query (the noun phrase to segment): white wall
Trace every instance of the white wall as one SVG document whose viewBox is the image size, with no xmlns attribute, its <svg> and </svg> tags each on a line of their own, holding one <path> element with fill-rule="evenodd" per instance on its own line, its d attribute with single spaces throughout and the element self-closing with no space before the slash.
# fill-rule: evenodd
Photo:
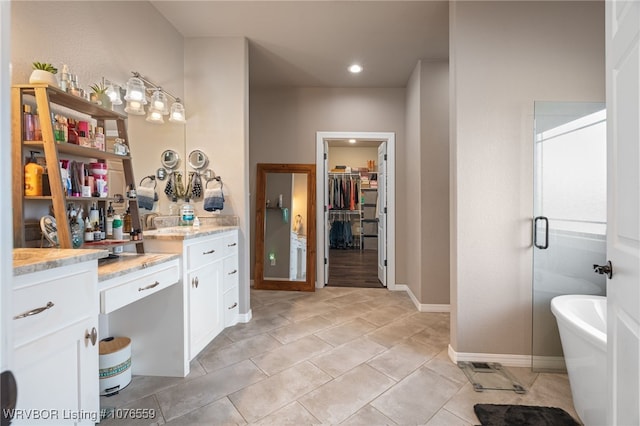
<svg viewBox="0 0 640 426">
<path fill-rule="evenodd" d="M 316 131 L 357 132 L 396 132 L 396 152 L 404 152 L 404 123 L 405 89 L 360 89 L 282 88 L 274 89 L 252 88 L 250 100 L 250 145 L 251 221 L 252 235 L 255 228 L 255 180 L 257 163 L 297 163 L 316 164 Z M 396 283 L 406 283 L 405 250 L 400 242 L 396 252 L 397 264 Z M 403 175 L 398 175 L 396 182 L 396 198 L 399 210 L 406 207 L 406 197 Z M 407 235 L 403 219 L 396 222 L 396 241 L 402 242 Z M 396 169 L 401 171 L 404 166 L 404 155 L 399 153 Z M 251 244 L 251 263 L 253 266 L 254 250 L 254 241 L 252 237 Z"/>
<path fill-rule="evenodd" d="M 102 1 L 80 2 L 51 2 L 13 1 L 12 6 L 11 60 L 13 69 L 12 84 L 28 83 L 32 61 L 49 62 L 61 69 L 63 63 L 68 65 L 71 72 L 78 75 L 80 85 L 88 91 L 91 84 L 99 82 L 103 77 L 124 85 L 131 75 L 131 71 L 136 71 L 175 95 L 183 98 L 189 119 L 191 111 L 189 103 L 183 96 L 183 38 L 149 2 L 120 2 Z M 160 167 L 160 153 L 170 148 L 184 154 L 184 126 L 168 123 L 157 125 L 147 123 L 144 116 L 131 116 L 127 123 L 135 176 L 138 181 L 145 175 L 155 174 L 156 169 Z M 162 192 L 164 185 L 161 181 L 158 186 L 162 211 L 168 212 L 168 200 Z"/>
<path fill-rule="evenodd" d="M 194 149 L 201 149 L 209 158 L 209 167 L 223 180 L 225 197 L 224 215 L 238 215 L 240 231 L 239 246 L 240 314 L 246 314 L 250 311 L 249 290 L 249 248 L 246 244 L 249 240 L 249 176 L 247 167 L 249 143 L 248 134 L 248 48 L 247 39 L 239 37 L 228 38 L 189 38 L 185 40 L 184 66 L 185 74 L 185 94 L 190 103 L 191 112 L 189 116 L 186 131 L 186 148 L 187 153 Z M 201 201 L 194 204 L 198 215 L 205 216 Z"/>
<path fill-rule="evenodd" d="M 420 303 L 426 305 L 449 305 L 449 131 L 448 127 L 449 103 L 448 91 L 449 71 L 447 61 L 419 61 L 412 74 L 407 86 L 406 128 L 407 134 L 406 167 L 404 171 L 407 184 L 406 188 L 410 205 L 420 205 L 419 211 L 410 208 L 403 211 L 405 221 L 409 227 L 406 243 L 408 278 L 407 284 Z M 423 308 L 441 310 L 446 308 L 439 306 Z"/>
<path fill-rule="evenodd" d="M 605 97 L 604 30 L 604 2 L 474 2 L 450 3 L 451 117 L 452 121 L 451 146 L 452 187 L 451 234 L 452 253 L 451 298 L 453 304 L 451 348 L 458 353 L 483 353 L 529 355 L 531 350 L 532 269 L 531 224 L 533 193 L 533 100 L 584 101 L 603 101 Z"/>
<path fill-rule="evenodd" d="M 374 160 L 377 164 L 377 147 L 359 147 L 355 144 L 348 147 L 329 147 L 328 152 L 328 166 L 330 170 L 337 165 L 343 165 L 353 167 L 367 167 L 367 160 Z"/>
</svg>

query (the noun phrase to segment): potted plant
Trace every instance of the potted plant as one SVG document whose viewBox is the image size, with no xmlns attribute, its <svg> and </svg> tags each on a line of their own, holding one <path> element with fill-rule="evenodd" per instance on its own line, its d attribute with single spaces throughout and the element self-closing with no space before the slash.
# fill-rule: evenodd
<svg viewBox="0 0 640 426">
<path fill-rule="evenodd" d="M 107 94 L 108 86 L 105 85 L 104 82 L 100 82 L 89 86 L 94 91 L 90 96 L 90 100 L 95 103 L 104 107 L 104 108 L 111 109 L 111 100 Z"/>
<path fill-rule="evenodd" d="M 58 71 L 56 67 L 49 63 L 33 62 L 33 70 L 28 81 L 32 84 L 39 83 L 45 83 L 55 87 L 59 87 L 55 75 Z"/>
</svg>

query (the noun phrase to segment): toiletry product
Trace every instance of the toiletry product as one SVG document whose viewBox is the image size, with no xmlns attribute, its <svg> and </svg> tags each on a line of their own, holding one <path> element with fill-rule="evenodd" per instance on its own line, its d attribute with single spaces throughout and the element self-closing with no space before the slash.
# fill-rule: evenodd
<svg viewBox="0 0 640 426">
<path fill-rule="evenodd" d="M 35 152 L 31 150 L 31 156 L 28 163 L 25 165 L 24 172 L 25 196 L 42 196 L 42 176 L 45 169 L 37 163 L 35 156 Z"/>
<path fill-rule="evenodd" d="M 174 195 L 172 198 L 171 202 L 169 205 L 169 215 L 179 215 L 180 213 L 180 208 L 177 202 L 177 197 Z"/>
<path fill-rule="evenodd" d="M 89 221 L 94 229 L 99 223 L 100 217 L 100 213 L 97 207 L 97 205 L 95 202 L 91 205 L 89 213 Z"/>
<path fill-rule="evenodd" d="M 200 221 L 198 217 L 199 216 L 195 216 L 193 222 L 193 227 L 195 228 L 199 228 L 200 226 Z"/>
<path fill-rule="evenodd" d="M 114 210 L 112 206 L 112 202 L 110 202 L 107 210 L 106 225 L 106 234 L 107 238 L 113 238 L 113 228 L 114 214 Z"/>
<path fill-rule="evenodd" d="M 106 142 L 103 128 L 99 126 L 96 128 L 96 132 L 94 138 L 94 148 L 99 149 L 97 150 L 105 151 L 106 147 Z"/>
<path fill-rule="evenodd" d="M 123 222 L 120 216 L 121 215 L 115 214 L 113 217 L 112 227 L 113 233 L 113 239 L 118 240 L 122 240 L 123 238 Z"/>
<path fill-rule="evenodd" d="M 93 230 L 88 217 L 85 220 L 85 227 L 84 240 L 85 242 L 90 241 L 94 241 L 94 235 Z"/>
<path fill-rule="evenodd" d="M 123 216 L 123 228 L 124 226 L 123 232 L 128 233 L 132 230 L 132 217 L 131 217 L 129 204 L 127 202 L 127 208 Z"/>
<path fill-rule="evenodd" d="M 34 117 L 31 112 L 31 105 L 23 105 L 23 140 L 30 141 L 35 140 L 35 126 Z"/>
<path fill-rule="evenodd" d="M 185 204 L 183 204 L 181 208 L 180 219 L 180 225 L 185 226 L 190 226 L 193 224 L 194 216 L 194 210 L 193 206 L 189 202 L 189 198 L 185 198 Z"/>
</svg>

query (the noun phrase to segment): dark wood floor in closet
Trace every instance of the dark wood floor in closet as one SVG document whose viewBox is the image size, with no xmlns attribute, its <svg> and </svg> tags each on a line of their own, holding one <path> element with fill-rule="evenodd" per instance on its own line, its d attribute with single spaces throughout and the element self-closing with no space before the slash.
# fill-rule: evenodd
<svg viewBox="0 0 640 426">
<path fill-rule="evenodd" d="M 377 250 L 339 249 L 329 249 L 329 271 L 328 286 L 351 287 L 383 288 L 377 276 Z"/>
</svg>

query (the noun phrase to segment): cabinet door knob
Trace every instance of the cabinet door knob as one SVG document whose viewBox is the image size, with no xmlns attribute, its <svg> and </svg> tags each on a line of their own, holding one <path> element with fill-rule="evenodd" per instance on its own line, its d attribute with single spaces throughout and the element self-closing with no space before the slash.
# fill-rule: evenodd
<svg viewBox="0 0 640 426">
<path fill-rule="evenodd" d="M 13 318 L 14 320 L 24 318 L 35 315 L 40 314 L 40 313 L 53 307 L 54 303 L 50 301 L 45 305 L 45 306 L 37 308 L 31 310 L 15 316 Z"/>
<path fill-rule="evenodd" d="M 229 246 L 227 247 L 233 247 L 237 245 L 237 243 L 235 242 L 227 245 Z"/>
<path fill-rule="evenodd" d="M 237 273 L 237 269 L 234 269 L 234 270 L 228 273 L 228 275 L 232 275 Z"/>
<path fill-rule="evenodd" d="M 206 251 L 201 254 L 205 255 L 207 254 L 211 254 L 215 253 L 215 249 L 211 249 L 213 250 Z"/>
<path fill-rule="evenodd" d="M 192 278 L 192 287 L 198 288 L 199 282 L 199 281 L 198 277 L 194 277 L 196 278 Z"/>
<path fill-rule="evenodd" d="M 158 281 L 156 281 L 152 284 L 148 285 L 144 287 L 140 287 L 138 290 L 138 291 L 142 291 L 154 288 L 160 284 Z"/>
<path fill-rule="evenodd" d="M 95 327 L 93 327 L 91 331 L 91 332 L 86 331 L 85 333 L 85 337 L 86 341 L 87 339 L 91 341 L 92 346 L 95 346 L 97 339 L 97 335 L 98 335 L 97 331 Z"/>
<path fill-rule="evenodd" d="M 229 310 L 234 308 L 237 307 L 238 303 L 236 302 L 228 308 Z"/>
</svg>

